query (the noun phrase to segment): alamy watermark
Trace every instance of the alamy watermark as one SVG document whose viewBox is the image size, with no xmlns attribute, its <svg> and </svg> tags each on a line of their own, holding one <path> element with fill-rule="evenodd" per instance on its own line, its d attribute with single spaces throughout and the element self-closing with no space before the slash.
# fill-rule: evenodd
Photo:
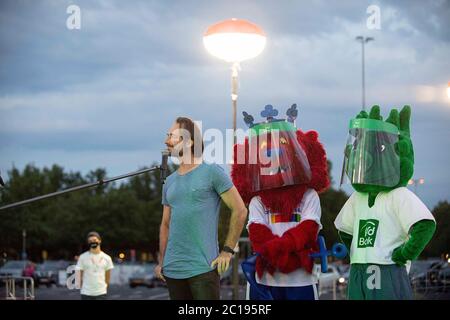
<svg viewBox="0 0 450 320">
<path fill-rule="evenodd" d="M 72 30 L 77 30 L 81 29 L 81 10 L 79 6 L 77 5 L 72 4 L 67 7 L 66 12 L 69 15 L 66 20 L 66 25 L 67 29 Z"/>
<path fill-rule="evenodd" d="M 66 285 L 69 290 L 77 290 L 81 289 L 81 272 L 76 267 L 76 265 L 70 265 L 66 270 L 67 279 L 66 280 Z"/>
<path fill-rule="evenodd" d="M 367 17 L 366 24 L 367 29 L 372 30 L 380 30 L 381 28 L 381 10 L 379 6 L 375 5 L 371 5 L 367 7 L 366 12 L 369 16 Z"/>
<path fill-rule="evenodd" d="M 221 164 L 257 164 L 262 165 L 261 170 L 261 175 L 271 175 L 270 168 L 274 165 L 279 165 L 281 150 L 286 147 L 286 139 L 280 136 L 280 132 L 278 129 L 270 130 L 259 130 L 258 132 L 251 128 L 246 131 L 238 128 L 235 132 L 239 147 L 234 155 L 233 140 L 233 129 L 226 129 L 224 135 L 221 130 L 214 128 L 210 128 L 202 132 L 202 121 L 194 121 L 199 130 L 194 131 L 194 136 L 193 138 L 188 130 L 181 128 L 176 129 L 172 132 L 168 133 L 170 140 L 173 145 L 169 150 L 175 163 L 182 162 L 186 164 L 198 164 L 203 160 L 207 162 Z M 196 158 L 191 157 L 192 154 L 202 154 L 202 157 Z M 202 153 L 202 140 L 205 146 Z M 248 136 L 248 139 L 244 146 L 244 142 Z"/>
</svg>

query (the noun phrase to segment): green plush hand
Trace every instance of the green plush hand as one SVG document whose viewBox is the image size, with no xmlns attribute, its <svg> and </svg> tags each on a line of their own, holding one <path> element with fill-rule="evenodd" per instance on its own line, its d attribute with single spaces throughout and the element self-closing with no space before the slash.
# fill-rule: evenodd
<svg viewBox="0 0 450 320">
<path fill-rule="evenodd" d="M 353 236 L 347 233 L 338 230 L 338 234 L 341 240 L 345 245 L 347 248 L 349 252 L 351 248 L 351 244 L 352 242 Z"/>
<path fill-rule="evenodd" d="M 431 239 L 435 231 L 436 227 L 436 223 L 432 220 L 422 220 L 412 225 L 409 235 L 409 240 L 399 247 L 394 250 L 392 254 L 392 259 L 396 264 L 401 265 L 405 265 L 407 260 L 413 260 L 417 259 L 427 244 Z"/>
<path fill-rule="evenodd" d="M 394 250 L 392 254 L 392 259 L 396 264 L 401 266 L 405 265 L 408 259 L 403 255 L 402 251 L 404 247 L 404 245 L 401 246 L 395 249 Z"/>
</svg>

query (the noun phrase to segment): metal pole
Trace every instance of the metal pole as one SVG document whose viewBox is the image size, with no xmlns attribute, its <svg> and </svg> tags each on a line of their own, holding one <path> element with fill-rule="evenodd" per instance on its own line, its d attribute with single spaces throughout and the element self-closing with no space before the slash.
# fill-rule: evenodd
<svg viewBox="0 0 450 320">
<path fill-rule="evenodd" d="M 361 42 L 362 46 L 362 110 L 365 110 L 365 57 L 364 44 L 365 42 L 364 37 Z"/>
<path fill-rule="evenodd" d="M 362 110 L 366 110 L 366 104 L 365 106 L 366 101 L 365 96 L 365 43 L 366 43 L 375 39 L 372 37 L 356 36 L 356 40 L 361 42 L 362 54 L 361 58 L 362 66 Z"/>
<path fill-rule="evenodd" d="M 236 144 L 237 140 L 236 135 L 236 124 L 237 108 L 238 88 L 238 72 L 240 67 L 238 62 L 232 64 L 232 90 L 231 94 L 232 102 L 233 124 L 233 144 Z"/>
<path fill-rule="evenodd" d="M 57 196 L 63 194 L 71 192 L 85 189 L 93 187 L 98 185 L 102 185 L 117 180 L 126 178 L 137 175 L 156 170 L 162 170 L 161 166 L 157 166 L 150 168 L 141 170 L 122 175 L 107 179 L 74 187 L 64 190 L 59 191 L 25 200 L 14 203 L 0 207 L 0 211 L 3 210 L 20 206 L 37 201 Z"/>
<path fill-rule="evenodd" d="M 235 62 L 232 66 L 232 90 L 231 94 L 232 102 L 233 124 L 233 147 L 237 143 L 236 130 L 237 103 L 238 93 L 238 79 L 239 63 Z M 237 251 L 232 259 L 232 284 L 233 288 L 232 293 L 232 300 L 239 300 L 239 275 L 238 271 L 239 265 L 239 241 L 236 246 L 235 251 Z"/>
<path fill-rule="evenodd" d="M 26 260 L 27 259 L 26 250 L 26 232 L 25 228 L 22 232 L 22 241 L 23 239 L 22 246 L 22 260 Z"/>
</svg>

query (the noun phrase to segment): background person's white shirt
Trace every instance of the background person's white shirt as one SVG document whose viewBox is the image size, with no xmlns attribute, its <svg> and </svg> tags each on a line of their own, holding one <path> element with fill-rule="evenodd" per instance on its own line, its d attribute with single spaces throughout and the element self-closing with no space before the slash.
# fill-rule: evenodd
<svg viewBox="0 0 450 320">
<path fill-rule="evenodd" d="M 347 201 L 339 213 L 335 221 L 335 225 L 337 229 L 353 236 L 350 252 L 350 259 L 351 263 L 360 263 L 365 264 L 369 263 L 378 264 L 394 264 L 392 257 L 393 250 L 400 246 L 407 241 L 410 228 L 417 222 L 421 220 L 434 220 L 433 216 L 429 210 L 417 196 L 405 187 L 400 187 L 388 192 L 380 192 L 377 196 L 374 205 L 370 208 L 368 205 L 368 194 L 364 193 L 354 192 Z"/>
<path fill-rule="evenodd" d="M 301 218 L 300 222 L 286 222 L 272 223 L 271 216 L 277 213 L 273 213 L 264 206 L 259 196 L 253 197 L 249 205 L 249 221 L 247 226 L 247 230 L 251 223 L 258 223 L 266 226 L 276 235 L 281 236 L 288 230 L 298 225 L 307 220 L 314 220 L 319 226 L 319 231 L 322 227 L 320 222 L 321 214 L 320 200 L 316 191 L 312 189 L 308 189 L 303 196 L 303 198 L 299 206 L 295 211 L 296 214 L 300 214 Z M 311 285 L 317 283 L 317 277 L 302 269 L 299 269 L 287 274 L 277 271 L 272 275 L 265 270 L 261 279 L 256 274 L 256 279 L 257 283 L 270 286 L 281 287 L 297 287 Z"/>
<path fill-rule="evenodd" d="M 80 255 L 76 266 L 76 270 L 83 270 L 83 275 L 81 293 L 83 295 L 95 296 L 102 295 L 107 293 L 107 285 L 105 279 L 105 272 L 114 268 L 113 263 L 111 257 L 102 251 L 100 253 L 96 254 L 87 251 Z"/>
</svg>

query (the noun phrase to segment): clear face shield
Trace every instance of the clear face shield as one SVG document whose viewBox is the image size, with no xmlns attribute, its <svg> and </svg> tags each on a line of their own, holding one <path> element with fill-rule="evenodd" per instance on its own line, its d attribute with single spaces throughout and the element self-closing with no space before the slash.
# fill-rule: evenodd
<svg viewBox="0 0 450 320">
<path fill-rule="evenodd" d="M 311 172 L 306 153 L 297 141 L 296 128 L 290 123 L 281 121 L 279 122 L 265 123 L 257 125 L 250 130 L 249 145 L 249 176 L 252 182 L 252 191 L 257 192 L 263 190 L 278 188 L 286 186 L 309 183 L 311 176 Z"/>
<path fill-rule="evenodd" d="M 350 122 L 349 135 L 344 153 L 344 159 L 340 184 L 345 183 L 393 187 L 398 184 L 400 177 L 400 158 L 397 151 L 397 144 L 399 140 L 399 133 L 398 128 L 394 125 L 380 120 L 370 119 L 352 119 Z"/>
</svg>

